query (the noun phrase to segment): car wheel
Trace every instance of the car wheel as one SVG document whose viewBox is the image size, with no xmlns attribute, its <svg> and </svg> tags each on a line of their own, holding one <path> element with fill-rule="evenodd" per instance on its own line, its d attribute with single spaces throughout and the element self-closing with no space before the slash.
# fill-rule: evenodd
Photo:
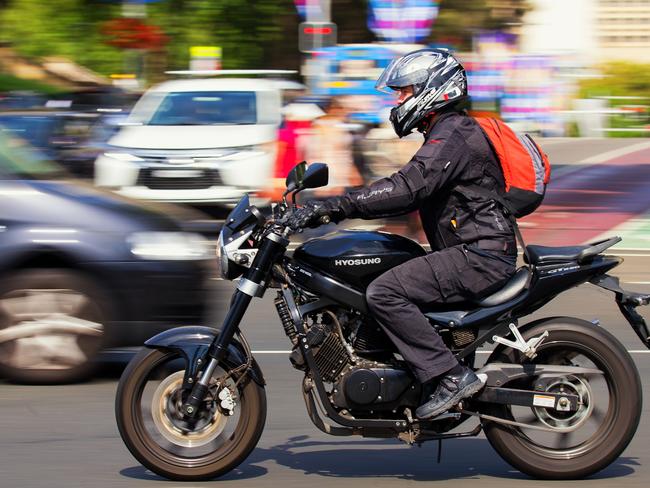
<svg viewBox="0 0 650 488">
<path fill-rule="evenodd" d="M 83 379 L 92 373 L 96 354 L 103 346 L 109 306 L 104 293 L 94 282 L 79 272 L 65 269 L 30 269 L 17 272 L 0 282 L 0 375 L 14 382 L 50 384 L 71 382 Z"/>
</svg>

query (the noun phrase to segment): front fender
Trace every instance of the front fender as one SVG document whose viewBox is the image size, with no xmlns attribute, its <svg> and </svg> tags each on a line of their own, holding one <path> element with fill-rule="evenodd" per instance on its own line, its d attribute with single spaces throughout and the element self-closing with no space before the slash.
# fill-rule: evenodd
<svg viewBox="0 0 650 488">
<path fill-rule="evenodd" d="M 186 361 L 186 378 L 194 378 L 199 368 L 199 359 L 203 360 L 212 342 L 221 333 L 216 329 L 200 326 L 187 326 L 170 329 L 162 332 L 147 340 L 144 345 L 149 348 L 178 351 Z M 240 366 L 246 363 L 246 353 L 240 342 L 233 339 L 228 347 L 228 352 L 224 360 L 224 364 L 229 370 Z M 264 387 L 265 381 L 262 372 L 254 358 L 249 374 L 258 385 Z"/>
</svg>

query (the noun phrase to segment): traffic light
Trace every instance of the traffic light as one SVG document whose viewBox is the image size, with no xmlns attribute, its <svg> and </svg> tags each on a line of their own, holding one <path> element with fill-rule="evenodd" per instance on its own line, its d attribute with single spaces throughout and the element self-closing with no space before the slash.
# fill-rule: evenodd
<svg viewBox="0 0 650 488">
<path fill-rule="evenodd" d="M 299 24 L 299 50 L 305 53 L 319 51 L 323 48 L 336 45 L 337 32 L 337 28 L 336 24 L 329 22 L 304 22 Z"/>
</svg>

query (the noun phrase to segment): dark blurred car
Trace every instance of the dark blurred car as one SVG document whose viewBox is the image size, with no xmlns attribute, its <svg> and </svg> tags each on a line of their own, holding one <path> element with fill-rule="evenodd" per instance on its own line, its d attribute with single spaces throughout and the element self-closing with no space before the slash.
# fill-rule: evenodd
<svg viewBox="0 0 650 488">
<path fill-rule="evenodd" d="M 110 193 L 105 193 L 87 185 L 56 179 L 62 175 L 59 167 L 37 157 L 24 142 L 0 131 L 0 375 L 18 381 L 54 383 L 76 380 L 90 374 L 96 352 L 105 347 L 141 345 L 146 338 L 171 326 L 203 323 L 209 274 L 214 263 L 204 239 L 198 234 L 183 232 L 181 223 L 189 217 L 175 213 L 188 210 L 169 207 L 164 213 Z"/>
<path fill-rule="evenodd" d="M 11 91 L 9 92 L 0 92 L 0 110 L 20 110 L 43 107 L 48 100 L 48 96 L 43 94 L 31 91 Z"/>
<path fill-rule="evenodd" d="M 78 178 L 89 179 L 93 178 L 95 159 L 107 149 L 106 143 L 119 128 L 119 123 L 125 119 L 126 115 L 111 113 L 85 113 L 40 109 L 42 110 L 0 112 L 0 130 L 7 131 L 13 135 L 24 139 L 31 145 L 43 153 L 47 159 L 55 161 L 61 165 L 71 174 Z"/>
</svg>

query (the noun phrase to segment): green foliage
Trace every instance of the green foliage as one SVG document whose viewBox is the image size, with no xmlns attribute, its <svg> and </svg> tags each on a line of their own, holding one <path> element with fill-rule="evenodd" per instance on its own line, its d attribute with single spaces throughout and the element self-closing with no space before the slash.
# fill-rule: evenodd
<svg viewBox="0 0 650 488">
<path fill-rule="evenodd" d="M 602 78 L 582 80 L 580 84 L 580 94 L 581 98 L 591 98 L 599 96 L 621 96 L 650 97 L 650 65 L 626 62 L 614 62 L 601 66 Z M 616 101 L 617 105 L 623 103 L 627 104 L 631 101 Z"/>
<path fill-rule="evenodd" d="M 283 20 L 289 15 L 298 18 L 292 0 L 257 0 L 253 3 L 246 0 L 162 0 L 147 6 L 147 22 L 160 26 L 171 41 L 163 52 L 149 53 L 149 57 L 166 58 L 156 65 L 171 69 L 187 69 L 189 62 L 189 47 L 195 45 L 217 45 L 223 48 L 225 68 L 266 67 L 265 55 L 268 50 L 282 41 L 284 33 Z M 125 62 L 133 58 L 133 54 L 109 46 L 104 43 L 100 28 L 105 21 L 121 16 L 121 5 L 95 0 L 12 0 L 0 4 L 0 41 L 10 41 L 20 54 L 35 58 L 51 55 L 66 56 L 79 63 L 104 74 L 122 72 Z"/>
<path fill-rule="evenodd" d="M 122 65 L 122 52 L 103 44 L 98 28 L 99 23 L 120 14 L 119 6 L 96 1 L 80 0 L 12 0 L 5 9 L 0 10 L 0 40 L 10 41 L 20 54 L 35 58 L 52 55 L 58 55 L 68 57 L 81 64 L 104 73 L 119 71 Z"/>
<path fill-rule="evenodd" d="M 168 67 L 175 69 L 187 69 L 189 62 L 189 47 L 199 45 L 214 45 L 223 47 L 223 68 L 258 68 L 267 66 L 264 54 L 270 45 L 282 39 L 284 34 L 281 20 L 286 14 L 297 15 L 292 0 L 258 0 L 251 2 L 244 0 L 167 0 L 148 6 L 148 12 L 150 21 L 160 26 L 171 39 L 168 49 Z"/>
<path fill-rule="evenodd" d="M 630 110 L 628 114 L 618 114 L 610 117 L 609 124 L 611 128 L 640 129 L 650 127 L 650 112 L 648 108 L 650 101 L 650 65 L 637 63 L 623 62 L 613 62 L 602 66 L 600 70 L 603 76 L 599 78 L 583 80 L 580 82 L 579 91 L 580 98 L 613 97 L 629 97 L 627 98 L 608 98 L 608 103 L 611 107 Z M 633 137 L 648 136 L 648 132 L 643 130 L 637 131 L 613 131 L 608 134 L 613 137 Z"/>
</svg>

